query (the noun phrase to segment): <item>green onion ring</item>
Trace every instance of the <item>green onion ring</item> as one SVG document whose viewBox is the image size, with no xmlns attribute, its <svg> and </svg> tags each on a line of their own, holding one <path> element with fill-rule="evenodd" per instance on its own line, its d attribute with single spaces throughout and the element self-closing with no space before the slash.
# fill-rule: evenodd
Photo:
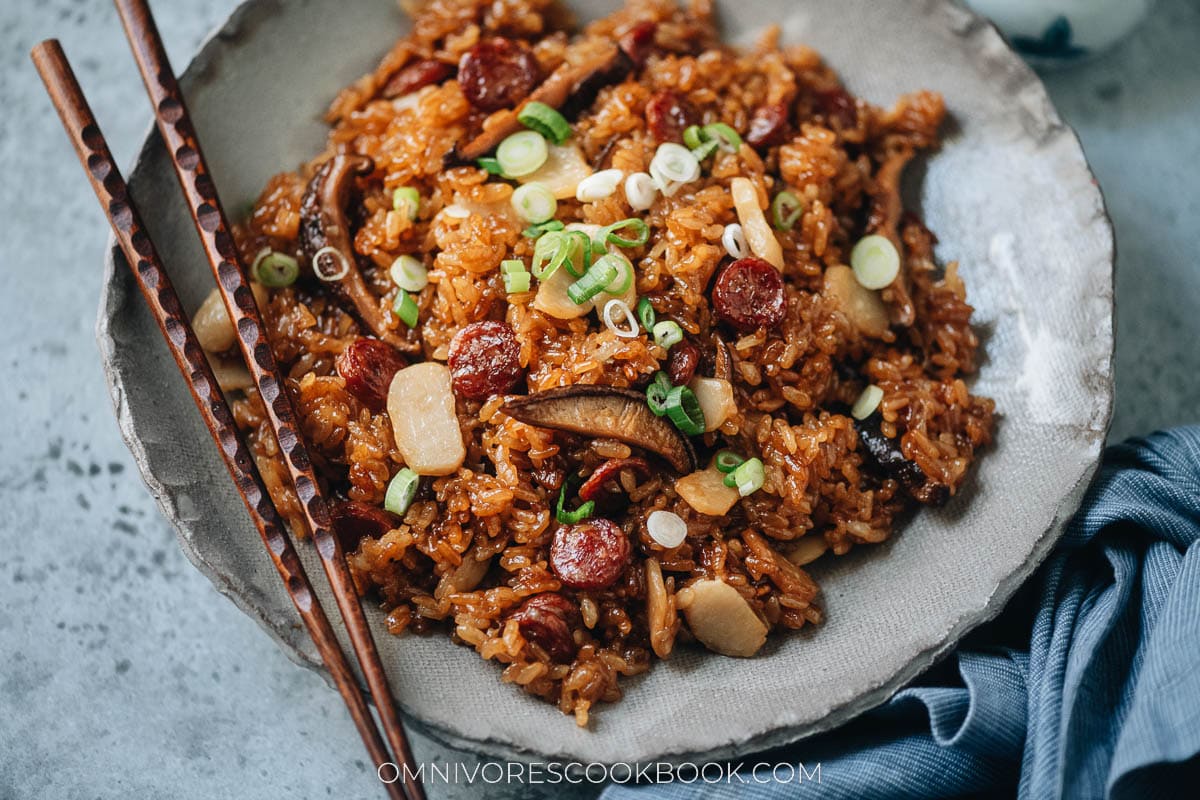
<svg viewBox="0 0 1200 800">
<path fill-rule="evenodd" d="M 653 329 L 656 321 L 656 314 L 654 309 L 648 298 L 642 297 L 637 304 L 636 313 L 639 320 L 646 331 L 649 332 Z"/>
<path fill-rule="evenodd" d="M 404 467 L 398 471 L 389 483 L 385 494 L 384 509 L 399 516 L 404 516 L 414 500 L 419 487 L 420 476 L 410 468 Z"/>
<path fill-rule="evenodd" d="M 594 500 L 587 501 L 571 512 L 564 509 L 566 493 L 580 483 L 578 476 L 572 476 L 563 481 L 555 508 L 555 516 L 560 524 L 570 525 L 575 524 L 587 518 L 593 513 L 596 504 Z"/>
<path fill-rule="evenodd" d="M 678 429 L 686 435 L 697 435 L 703 432 L 705 425 L 704 416 L 694 392 L 688 386 L 675 386 L 667 393 L 664 405 L 667 417 L 673 422 Z"/>
<path fill-rule="evenodd" d="M 567 290 L 568 298 L 577 305 L 581 305 L 599 294 L 618 277 L 618 267 L 612 262 L 602 258 L 592 264 L 584 276 L 570 285 Z"/>
<path fill-rule="evenodd" d="M 632 263 L 621 254 L 611 253 L 603 256 L 594 263 L 608 262 L 613 264 L 617 270 L 617 276 L 604 287 L 604 292 L 611 295 L 620 296 L 627 292 L 633 283 L 634 275 L 634 269 Z"/>
<path fill-rule="evenodd" d="M 563 144 L 571 135 L 570 125 L 560 112 L 546 104 L 538 101 L 532 101 L 525 104 L 518 114 L 518 121 L 530 129 L 559 145 Z"/>
<path fill-rule="evenodd" d="M 667 395 L 672 387 L 668 376 L 662 371 L 658 371 L 653 380 L 647 387 L 646 392 L 648 406 L 655 415 L 660 417 L 666 414 L 665 404 Z"/>
<path fill-rule="evenodd" d="M 683 332 L 681 326 L 676 322 L 669 320 L 665 320 L 656 323 L 653 327 L 652 334 L 656 343 L 661 347 L 668 350 L 675 344 L 683 339 Z"/>
<path fill-rule="evenodd" d="M 716 468 L 723 473 L 731 473 L 746 460 L 739 455 L 730 450 L 721 450 L 716 454 L 715 461 Z"/>
<path fill-rule="evenodd" d="M 264 248 L 258 255 L 253 263 L 251 271 L 254 277 L 260 284 L 272 288 L 279 288 L 288 286 L 295 282 L 299 275 L 299 265 L 296 259 L 283 253 Z"/>
<path fill-rule="evenodd" d="M 573 230 L 565 233 L 570 243 L 567 259 L 562 264 L 571 277 L 580 278 L 585 274 L 592 264 L 592 255 L 591 240 L 585 232 L 577 230 Z M 577 264 L 575 259 L 577 250 L 582 264 Z"/>
<path fill-rule="evenodd" d="M 632 217 L 610 224 L 600 229 L 593 240 L 607 244 L 613 244 L 619 247 L 626 248 L 641 246 L 648 242 L 650 231 L 648 224 L 640 218 Z M 620 236 L 617 232 L 630 227 L 633 231 L 633 239 Z"/>
<path fill-rule="evenodd" d="M 776 195 L 772 202 L 771 207 L 774 227 L 782 232 L 791 230 L 803 212 L 802 203 L 796 195 L 789 191 L 782 191 Z"/>
<path fill-rule="evenodd" d="M 703 126 L 701 130 L 702 139 L 717 141 L 722 149 L 727 152 L 736 153 L 742 145 L 742 140 L 739 134 L 730 126 L 724 123 L 715 123 Z"/>
<path fill-rule="evenodd" d="M 410 294 L 403 289 L 398 289 L 396 297 L 393 303 L 392 309 L 396 316 L 410 328 L 415 328 L 418 322 L 419 308 L 416 302 Z"/>
</svg>

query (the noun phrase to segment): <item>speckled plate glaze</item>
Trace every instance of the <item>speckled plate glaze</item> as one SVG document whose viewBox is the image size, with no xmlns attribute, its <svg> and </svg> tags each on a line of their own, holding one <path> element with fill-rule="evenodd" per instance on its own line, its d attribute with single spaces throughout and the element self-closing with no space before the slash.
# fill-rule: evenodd
<svg viewBox="0 0 1200 800">
<path fill-rule="evenodd" d="M 1057 116 L 1037 78 L 987 23 L 947 0 L 762 0 L 725 16 L 728 38 L 746 44 L 768 23 L 780 22 L 784 41 L 814 45 L 841 73 L 852 91 L 882 105 L 919 86 L 943 91 L 952 115 L 943 149 L 909 172 L 910 200 L 940 237 L 939 259 L 960 260 L 987 354 L 974 388 L 996 399 L 1001 414 L 995 446 L 983 454 L 964 492 L 943 509 L 923 511 L 888 543 L 814 564 L 829 622 L 817 629 L 773 639 L 755 660 L 732 660 L 685 646 L 646 675 L 626 681 L 624 701 L 596 709 L 590 729 L 499 680 L 499 669 L 443 636 L 389 636 L 374 612 L 377 638 L 400 703 L 410 719 L 452 744 L 500 756 L 554 756 L 607 762 L 737 754 L 785 743 L 835 726 L 878 704 L 952 648 L 967 631 L 994 615 L 1049 551 L 1096 468 L 1111 410 L 1113 240 L 1102 199 L 1075 136 Z M 273 173 L 293 168 L 320 149 L 325 131 L 319 117 L 336 90 L 369 69 L 407 24 L 391 0 L 362 0 L 349 11 L 339 0 L 252 0 L 241 7 L 190 63 L 182 80 L 215 178 L 231 214 L 243 210 Z M 145 480 L 192 562 L 303 665 L 320 667 L 118 251 L 109 255 L 97 333 L 120 426 Z M 158 136 L 151 134 L 131 173 L 131 187 L 186 304 L 194 310 L 213 285 Z M 577 3 L 593 16 L 612 8 L 614 2 Z M 321 585 L 321 569 L 305 544 L 308 572 Z"/>
</svg>

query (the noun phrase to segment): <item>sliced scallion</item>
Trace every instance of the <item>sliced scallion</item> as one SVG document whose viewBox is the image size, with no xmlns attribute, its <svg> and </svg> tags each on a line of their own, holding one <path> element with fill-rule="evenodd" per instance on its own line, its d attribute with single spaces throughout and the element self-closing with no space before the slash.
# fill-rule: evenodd
<svg viewBox="0 0 1200 800">
<path fill-rule="evenodd" d="M 682 132 L 682 138 L 685 146 L 693 151 L 704 143 L 701 135 L 701 128 L 697 125 L 690 125 Z"/>
<path fill-rule="evenodd" d="M 698 161 L 704 161 L 716 151 L 721 143 L 715 139 L 710 139 L 691 149 L 691 152 Z"/>
<path fill-rule="evenodd" d="M 671 346 L 677 343 L 683 339 L 683 332 L 678 323 L 668 320 L 664 320 L 655 324 L 652 329 L 652 333 L 655 341 L 661 348 L 669 350 Z"/>
<path fill-rule="evenodd" d="M 550 231 L 539 237 L 535 245 L 531 268 L 532 275 L 540 280 L 546 280 L 566 261 L 570 254 L 572 245 L 571 238 L 563 231 Z"/>
<path fill-rule="evenodd" d="M 504 175 L 519 178 L 533 173 L 544 164 L 548 156 L 547 140 L 540 134 L 531 130 L 525 130 L 510 135 L 501 142 L 496 151 L 496 160 Z"/>
<path fill-rule="evenodd" d="M 616 169 L 609 169 L 597 172 L 581 180 L 576 189 L 575 198 L 581 202 L 596 202 L 608 198 L 614 193 L 624 177 L 623 171 Z"/>
<path fill-rule="evenodd" d="M 482 157 L 477 159 L 477 165 L 490 174 L 503 176 L 503 171 L 498 160 L 493 157 Z"/>
<path fill-rule="evenodd" d="M 694 392 L 688 386 L 675 386 L 667 392 L 664 404 L 666 415 L 678 429 L 686 435 L 697 435 L 704 431 L 705 423 L 704 416 Z"/>
<path fill-rule="evenodd" d="M 396 473 L 389 483 L 385 494 L 384 509 L 399 516 L 403 516 L 411 506 L 419 487 L 420 476 L 408 467 L 404 467 Z"/>
<path fill-rule="evenodd" d="M 658 193 L 657 186 L 652 176 L 644 172 L 636 172 L 627 177 L 624 186 L 626 198 L 632 209 L 636 211 L 648 210 L 653 204 Z"/>
<path fill-rule="evenodd" d="M 416 302 L 409 292 L 401 288 L 397 290 L 397 294 L 392 307 L 393 313 L 406 325 L 410 328 L 415 328 L 418 322 L 419 308 Z"/>
<path fill-rule="evenodd" d="M 616 275 L 612 281 L 604 287 L 605 293 L 618 296 L 625 294 L 632 285 L 634 278 L 634 271 L 632 263 L 622 255 L 615 253 L 602 255 L 593 265 L 593 268 L 602 262 L 608 262 L 613 264 L 617 271 Z"/>
<path fill-rule="evenodd" d="M 627 218 L 603 227 L 596 235 L 595 242 L 605 244 L 611 244 L 624 248 L 635 247 L 645 245 L 649 238 L 650 230 L 648 224 L 640 218 Z M 632 236 L 621 236 L 619 231 L 631 230 Z"/>
<path fill-rule="evenodd" d="M 288 286 L 295 282 L 299 274 L 299 265 L 296 259 L 286 254 L 264 248 L 258 255 L 252 265 L 252 273 L 255 279 L 262 285 L 273 288 L 278 288 Z"/>
<path fill-rule="evenodd" d="M 740 149 L 742 142 L 740 135 L 730 126 L 724 123 L 714 123 L 703 126 L 701 130 L 701 137 L 707 141 L 716 140 L 723 151 L 735 153 Z"/>
<path fill-rule="evenodd" d="M 576 509 L 569 511 L 564 508 L 567 492 L 573 489 L 578 482 L 578 478 L 573 478 L 564 481 L 559 494 L 555 508 L 555 517 L 560 524 L 569 525 L 576 524 L 589 517 L 594 511 L 596 503 L 593 499 L 582 504 Z"/>
<path fill-rule="evenodd" d="M 717 453 L 715 459 L 715 464 L 718 471 L 728 474 L 732 472 L 746 460 L 731 450 L 722 450 Z"/>
<path fill-rule="evenodd" d="M 390 276 L 395 284 L 400 288 L 409 292 L 420 292 L 428 283 L 428 271 L 422 262 L 412 255 L 404 254 L 395 259 L 389 271 Z"/>
<path fill-rule="evenodd" d="M 516 188 L 511 196 L 511 203 L 521 217 L 527 221 L 535 224 L 547 222 L 553 217 L 557 210 L 557 201 L 553 192 L 544 185 L 537 182 L 530 182 Z"/>
<path fill-rule="evenodd" d="M 667 142 L 659 146 L 649 166 L 649 173 L 664 196 L 672 196 L 682 186 L 700 177 L 700 164 L 691 151 L 677 143 Z"/>
<path fill-rule="evenodd" d="M 652 331 L 656 321 L 656 314 L 654 309 L 648 298 L 643 297 L 639 301 L 636 308 L 637 316 L 643 327 L 648 332 Z"/>
<path fill-rule="evenodd" d="M 623 300 L 614 298 L 607 301 L 602 311 L 601 317 L 607 328 L 620 338 L 635 338 L 638 334 L 638 324 L 633 312 Z M 615 319 L 618 315 L 623 319 Z M 620 324 L 624 321 L 624 327 Z"/>
<path fill-rule="evenodd" d="M 531 277 L 528 272 L 520 271 L 522 272 L 504 273 L 503 278 L 506 293 L 511 294 L 522 293 L 530 291 L 531 283 Z"/>
<path fill-rule="evenodd" d="M 518 120 L 525 126 L 557 144 L 563 144 L 571 135 L 570 125 L 560 112 L 546 104 L 538 101 L 527 102 L 518 114 Z"/>
<path fill-rule="evenodd" d="M 801 215 L 803 210 L 801 202 L 795 194 L 789 191 L 783 191 L 776 195 L 772 202 L 771 207 L 774 227 L 778 230 L 783 231 L 791 230 Z"/>
<path fill-rule="evenodd" d="M 567 290 L 568 298 L 577 305 L 581 305 L 602 292 L 618 278 L 619 270 L 618 262 L 614 259 L 610 260 L 605 256 L 593 263 L 582 277 L 570 285 Z"/>
<path fill-rule="evenodd" d="M 502 261 L 500 267 L 506 293 L 510 294 L 526 292 L 530 290 L 531 282 L 531 276 L 526 270 L 524 262 L 518 259 L 507 259 Z"/>
<path fill-rule="evenodd" d="M 416 220 L 419 212 L 420 196 L 417 190 L 412 187 L 405 186 L 395 189 L 393 196 L 393 209 L 406 214 L 410 220 Z"/>
<path fill-rule="evenodd" d="M 580 278 L 586 273 L 592 262 L 592 243 L 587 233 L 578 230 L 564 232 L 570 243 L 567 259 L 562 264 L 571 277 Z"/>
<path fill-rule="evenodd" d="M 665 372 L 658 371 L 646 389 L 647 405 L 654 414 L 660 417 L 666 414 L 665 404 L 667 395 L 673 388 L 669 378 Z"/>
<path fill-rule="evenodd" d="M 894 244 L 887 237 L 876 234 L 864 237 L 853 248 L 850 255 L 850 264 L 858 283 L 865 288 L 875 290 L 884 288 L 891 284 L 898 275 L 900 264 L 900 256 Z"/>
<path fill-rule="evenodd" d="M 750 458 L 742 463 L 731 472 L 725 475 L 723 483 L 730 488 L 737 488 L 740 495 L 745 497 L 762 488 L 765 481 L 765 472 L 763 462 L 757 458 Z"/>
<path fill-rule="evenodd" d="M 561 221 L 554 219 L 548 221 L 527 227 L 521 234 L 526 238 L 531 238 L 536 239 L 546 232 L 563 230 L 565 226 Z"/>
</svg>

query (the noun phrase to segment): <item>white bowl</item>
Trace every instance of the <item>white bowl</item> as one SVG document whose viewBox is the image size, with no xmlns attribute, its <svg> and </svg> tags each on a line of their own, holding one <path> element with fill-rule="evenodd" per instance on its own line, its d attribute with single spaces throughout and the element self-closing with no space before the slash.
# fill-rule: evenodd
<svg viewBox="0 0 1200 800">
<path fill-rule="evenodd" d="M 1154 0 L 967 0 L 969 5 L 995 23 L 1018 51 L 1039 66 L 1075 63 L 1110 48 L 1132 31 L 1147 14 Z"/>
<path fill-rule="evenodd" d="M 1001 415 L 996 443 L 982 455 L 963 494 L 943 509 L 923 511 L 888 543 L 815 564 L 829 621 L 815 630 L 773 639 L 758 658 L 736 661 L 686 646 L 642 677 L 625 681 L 625 700 L 595 709 L 590 729 L 498 679 L 500 669 L 441 635 L 391 637 L 372 610 L 377 639 L 404 713 L 453 744 L 501 755 L 533 754 L 609 762 L 698 755 L 723 756 L 789 741 L 837 725 L 881 701 L 952 648 L 964 633 L 993 615 L 1047 553 L 1096 467 L 1111 408 L 1113 241 L 1101 197 L 1073 133 L 1059 120 L 1036 77 L 986 22 L 945 0 L 775 0 L 741 5 L 725 16 L 730 39 L 748 43 L 767 23 L 780 22 L 785 42 L 806 42 L 824 53 L 853 91 L 881 105 L 922 86 L 944 92 L 952 118 L 943 149 L 910 174 L 911 201 L 940 237 L 939 259 L 960 260 L 987 353 L 974 389 L 995 398 Z M 273 173 L 294 168 L 321 148 L 325 129 L 319 118 L 336 90 L 369 69 L 407 24 L 391 0 L 280 2 L 251 0 L 203 47 L 184 73 L 183 84 L 216 181 L 231 213 L 245 208 Z M 120 425 L 145 479 L 193 562 L 301 663 L 318 668 L 318 660 L 264 552 L 118 251 L 110 254 L 97 332 Z M 132 189 L 186 304 L 194 309 L 213 284 L 157 135 L 150 135 L 131 174 Z M 306 567 L 320 585 L 321 569 L 305 543 Z M 593 16 L 613 7 L 612 0 L 578 5 Z"/>
</svg>

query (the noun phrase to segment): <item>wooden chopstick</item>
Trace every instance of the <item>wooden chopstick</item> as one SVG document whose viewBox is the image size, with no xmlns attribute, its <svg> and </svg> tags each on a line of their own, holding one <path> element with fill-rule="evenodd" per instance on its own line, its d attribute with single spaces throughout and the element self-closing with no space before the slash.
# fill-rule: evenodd
<svg viewBox="0 0 1200 800">
<path fill-rule="evenodd" d="M 397 757 L 407 792 L 413 800 L 425 800 L 413 757 L 397 711 L 396 704 L 339 541 L 331 529 L 329 513 L 302 437 L 297 429 L 294 410 L 272 352 L 259 311 L 185 103 L 146 0 L 114 0 L 155 113 L 157 125 L 171 159 L 224 302 L 236 330 L 243 357 L 264 402 L 268 418 L 286 462 L 321 561 L 340 610 L 387 739 Z"/>
<path fill-rule="evenodd" d="M 378 771 L 392 760 L 327 616 L 312 589 L 301 562 L 258 475 L 251 456 L 237 432 L 235 422 L 169 278 L 144 227 L 136 207 L 58 40 L 46 40 L 33 48 L 31 56 L 118 241 L 149 309 L 153 314 L 210 433 L 244 501 L 257 530 L 291 598 L 347 706 Z M 386 786 L 390 797 L 403 798 L 397 783 Z"/>
</svg>

